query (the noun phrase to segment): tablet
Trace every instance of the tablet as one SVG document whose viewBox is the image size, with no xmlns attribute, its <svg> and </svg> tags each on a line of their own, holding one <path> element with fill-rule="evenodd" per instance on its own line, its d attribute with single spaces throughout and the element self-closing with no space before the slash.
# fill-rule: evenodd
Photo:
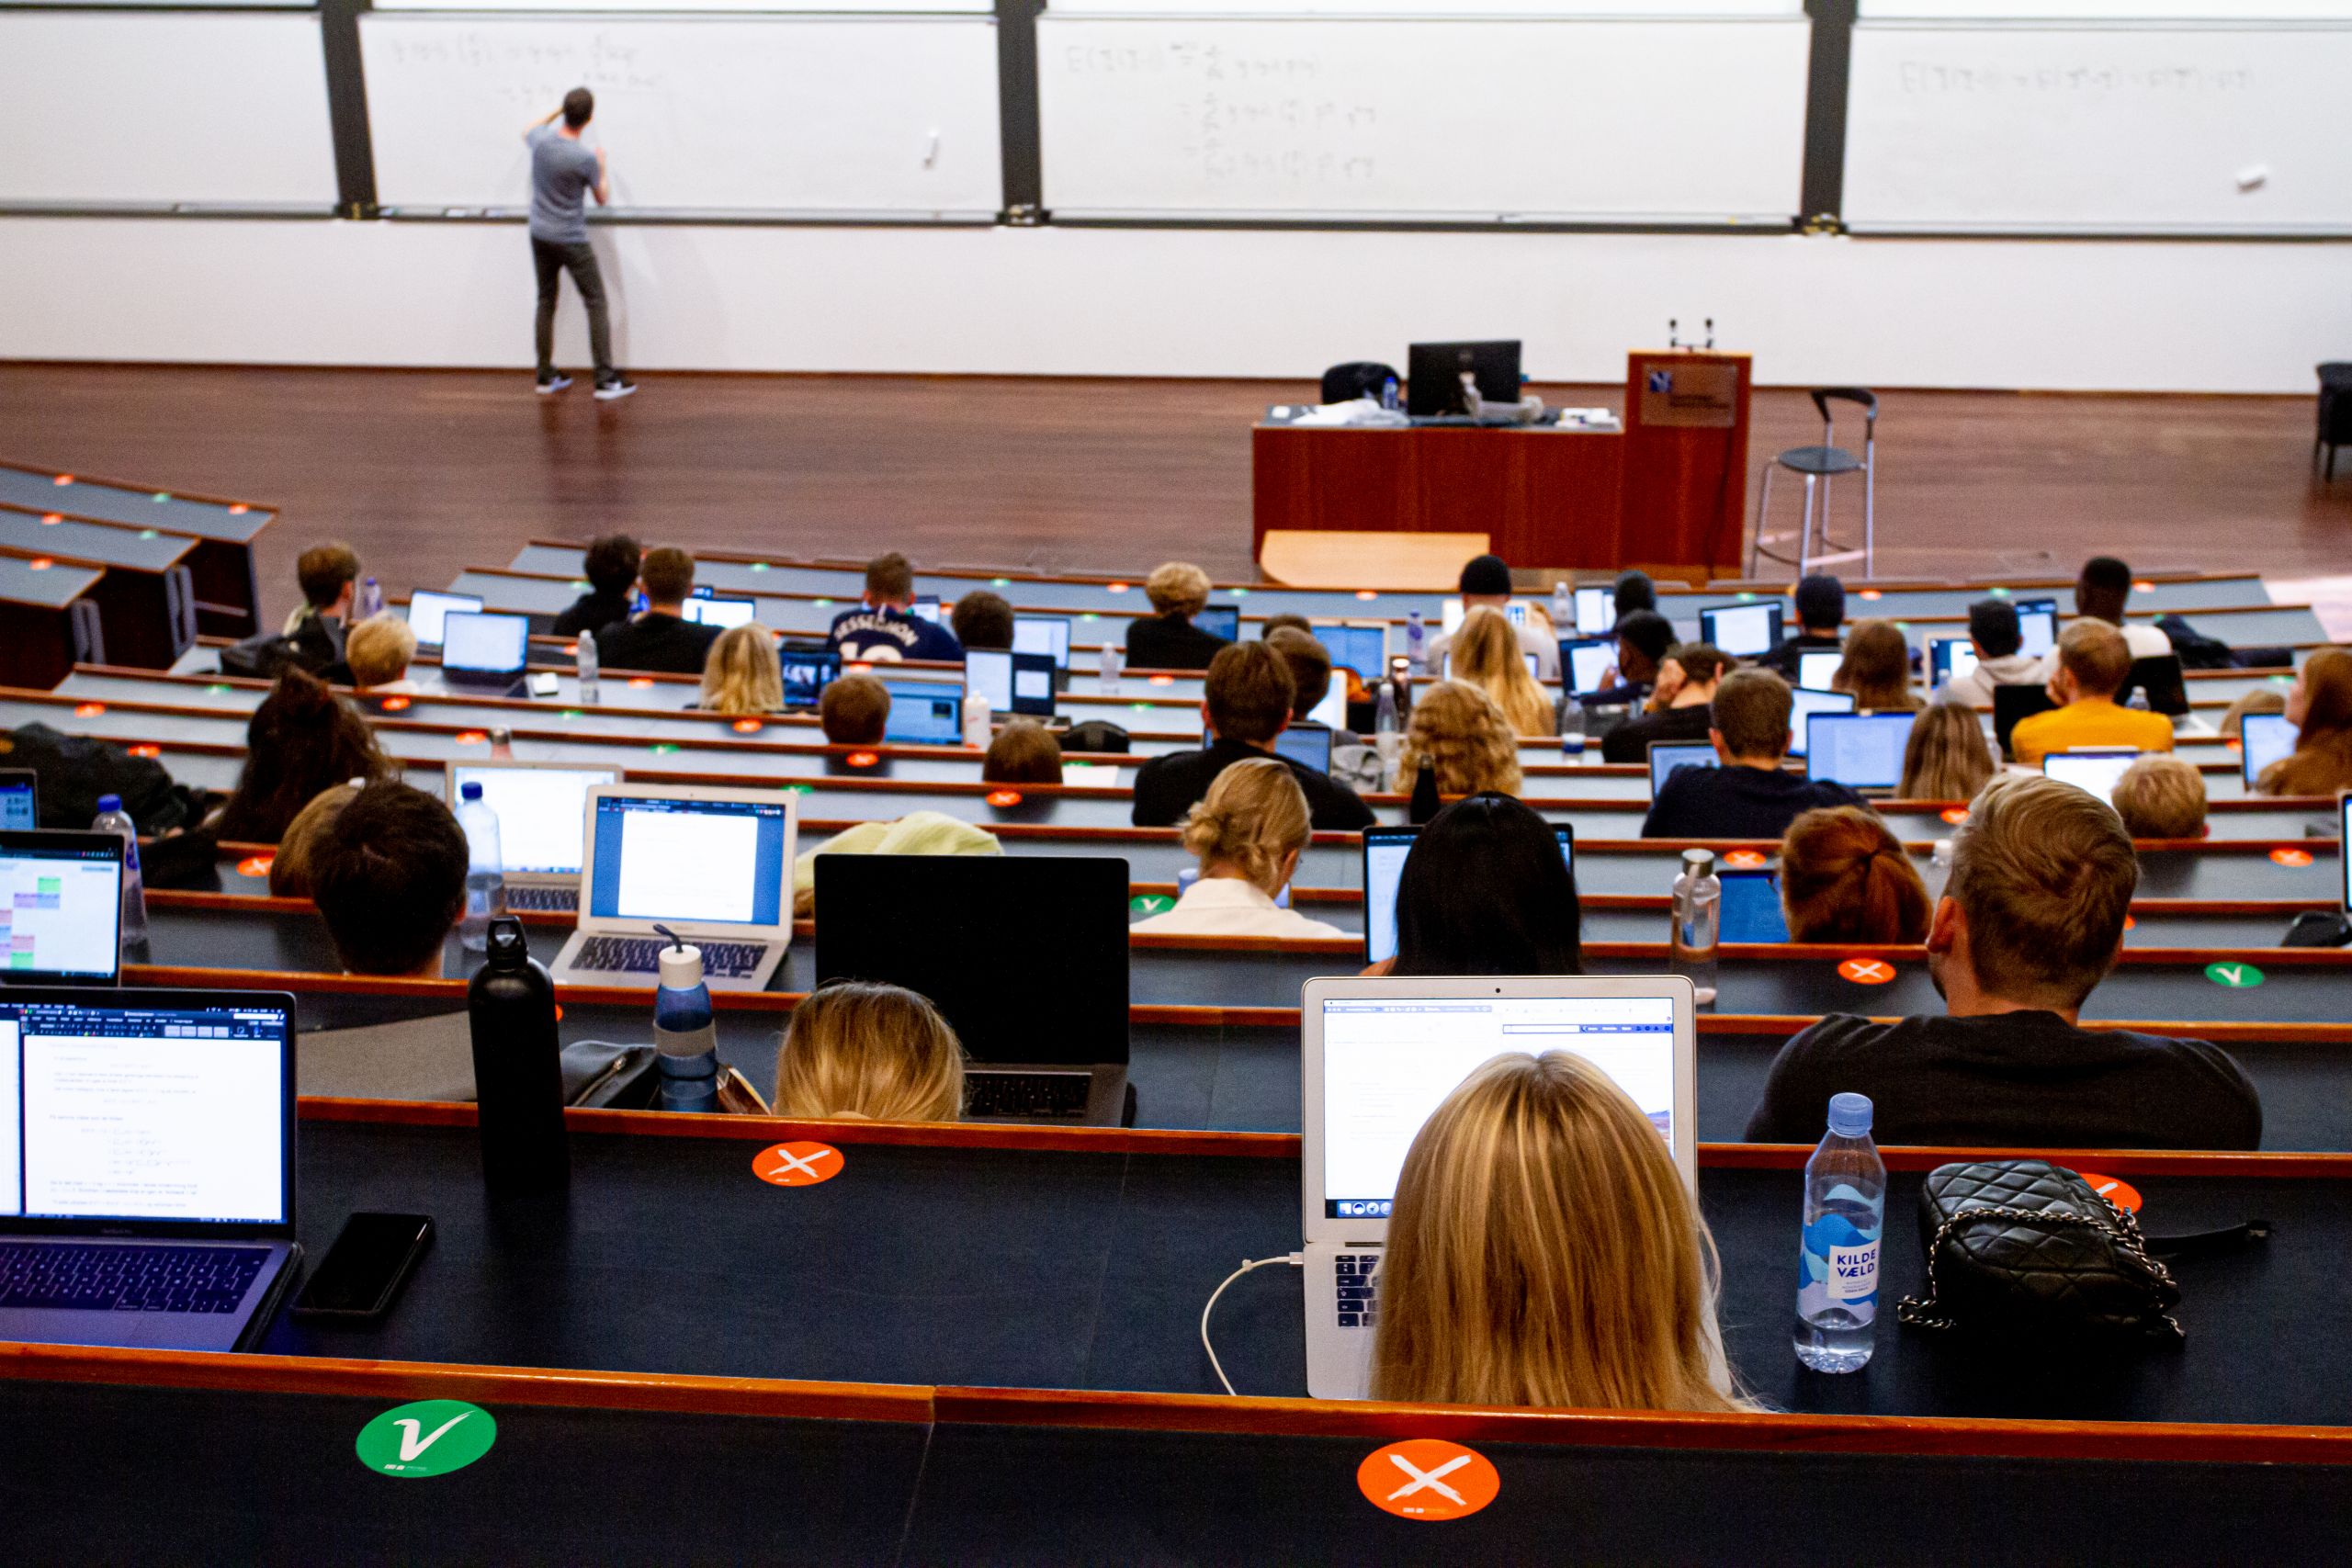
<svg viewBox="0 0 2352 1568">
<path fill-rule="evenodd" d="M 1575 592 L 1576 632 L 1579 637 L 1591 637 L 1608 633 L 1613 629 L 1616 615 L 1613 589 L 1606 586 L 1578 587 Z"/>
<path fill-rule="evenodd" d="M 1717 873 L 1721 886 L 1720 941 L 1729 943 L 1787 943 L 1791 939 L 1778 888 L 1776 870 L 1769 868 L 1721 868 Z"/>
<path fill-rule="evenodd" d="M 2247 713 L 2241 717 L 2242 775 L 2247 790 L 2252 790 L 2263 771 L 2273 762 L 2290 755 L 2296 748 L 2298 737 L 2296 727 L 2281 713 Z"/>
</svg>

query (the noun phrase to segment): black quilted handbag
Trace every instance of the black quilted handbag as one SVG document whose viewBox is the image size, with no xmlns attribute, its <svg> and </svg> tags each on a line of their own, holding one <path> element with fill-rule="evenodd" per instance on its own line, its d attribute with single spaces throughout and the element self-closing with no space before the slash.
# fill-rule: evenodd
<svg viewBox="0 0 2352 1568">
<path fill-rule="evenodd" d="M 2177 1343 L 2186 1334 L 2170 1313 L 2182 1298 L 2170 1271 L 2151 1254 L 2133 1215 L 2110 1202 L 2071 1170 L 2035 1159 L 1994 1159 L 1940 1166 L 1927 1176 L 1919 1200 L 1921 1234 L 1928 1262 L 1928 1300 L 1905 1299 L 1897 1314 L 1905 1325 L 2010 1339 L 2074 1344 Z"/>
</svg>

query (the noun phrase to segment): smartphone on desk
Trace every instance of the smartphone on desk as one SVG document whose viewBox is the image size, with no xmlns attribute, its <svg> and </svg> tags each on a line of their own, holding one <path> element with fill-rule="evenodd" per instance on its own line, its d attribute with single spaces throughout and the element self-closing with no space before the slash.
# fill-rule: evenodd
<svg viewBox="0 0 2352 1568">
<path fill-rule="evenodd" d="M 384 1314 L 434 1237 L 432 1218 L 423 1214 L 358 1212 L 352 1213 L 320 1265 L 306 1281 L 291 1310 L 298 1317 L 353 1322 L 372 1320 Z"/>
</svg>

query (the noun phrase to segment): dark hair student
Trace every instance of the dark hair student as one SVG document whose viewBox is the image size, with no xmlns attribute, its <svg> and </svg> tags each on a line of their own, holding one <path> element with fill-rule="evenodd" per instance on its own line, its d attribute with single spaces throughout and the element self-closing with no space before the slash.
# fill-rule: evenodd
<svg viewBox="0 0 2352 1568">
<path fill-rule="evenodd" d="M 296 668 L 282 672 L 268 696 L 255 708 L 247 728 L 247 751 L 235 791 L 209 822 L 220 840 L 275 844 L 302 808 L 323 789 L 357 778 L 380 779 L 397 777 L 397 770 L 379 748 L 366 720 L 319 680 Z"/>
<path fill-rule="evenodd" d="M 1388 973 L 1400 976 L 1581 975 L 1579 904 L 1575 881 L 1560 852 L 1554 828 L 1532 809 L 1508 795 L 1480 792 L 1446 807 L 1424 828 L 1407 860 L 1397 887 L 1397 953 Z"/>
</svg>

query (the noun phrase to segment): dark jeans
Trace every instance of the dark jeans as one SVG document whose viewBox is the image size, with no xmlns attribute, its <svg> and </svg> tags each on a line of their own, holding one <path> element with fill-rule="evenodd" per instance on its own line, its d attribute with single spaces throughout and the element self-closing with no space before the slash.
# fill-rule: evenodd
<svg viewBox="0 0 2352 1568">
<path fill-rule="evenodd" d="M 597 260 L 589 243 L 555 243 L 533 236 L 531 242 L 538 289 L 536 322 L 537 373 L 542 381 L 553 377 L 553 328 L 561 273 L 569 269 L 588 314 L 592 352 L 598 383 L 615 379 L 606 300 Z"/>
</svg>

